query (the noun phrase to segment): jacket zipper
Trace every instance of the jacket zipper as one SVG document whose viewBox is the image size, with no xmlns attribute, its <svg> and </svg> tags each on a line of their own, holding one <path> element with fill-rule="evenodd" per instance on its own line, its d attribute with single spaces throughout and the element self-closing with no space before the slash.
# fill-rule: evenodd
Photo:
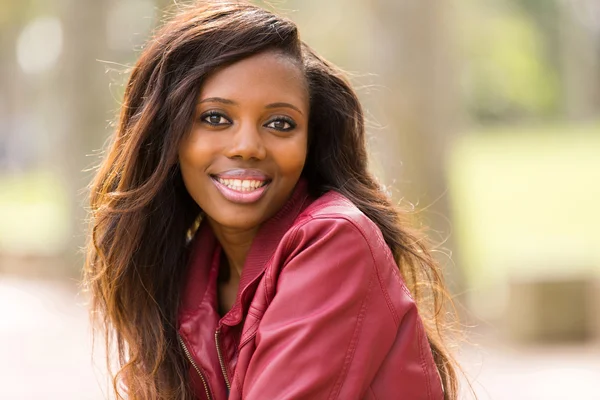
<svg viewBox="0 0 600 400">
<path fill-rule="evenodd" d="M 208 400 L 212 399 L 209 389 L 208 384 L 200 369 L 193 359 L 181 336 L 178 334 L 177 336 L 186 356 L 198 374 L 202 381 L 205 389 L 206 395 Z"/>
<path fill-rule="evenodd" d="M 216 345 L 217 353 L 225 382 L 227 386 L 228 392 L 231 390 L 230 384 L 226 369 L 223 360 L 219 344 L 219 338 L 220 328 L 217 328 L 216 332 L 215 333 L 215 341 Z"/>
</svg>

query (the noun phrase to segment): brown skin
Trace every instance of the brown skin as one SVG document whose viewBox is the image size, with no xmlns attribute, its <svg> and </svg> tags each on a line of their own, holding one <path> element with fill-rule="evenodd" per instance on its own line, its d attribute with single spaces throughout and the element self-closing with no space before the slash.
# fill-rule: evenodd
<svg viewBox="0 0 600 400">
<path fill-rule="evenodd" d="M 201 89 L 191 132 L 182 142 L 179 148 L 179 160 L 183 178 L 187 191 L 204 212 L 226 256 L 229 281 L 220 285 L 219 296 L 222 310 L 228 311 L 234 303 L 245 259 L 261 224 L 274 215 L 284 204 L 291 195 L 304 167 L 307 152 L 309 103 L 308 91 L 302 71 L 295 62 L 288 57 L 274 52 L 266 52 L 245 59 L 218 71 L 207 78 Z M 214 181 L 215 176 L 233 169 L 252 169 L 260 171 L 271 179 L 264 194 L 256 203 L 240 204 L 226 199 L 216 187 Z"/>
</svg>

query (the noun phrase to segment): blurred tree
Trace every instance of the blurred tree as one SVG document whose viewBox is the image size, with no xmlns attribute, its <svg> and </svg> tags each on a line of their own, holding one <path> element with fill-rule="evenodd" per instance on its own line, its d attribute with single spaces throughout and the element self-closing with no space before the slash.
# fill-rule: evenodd
<svg viewBox="0 0 600 400">
<path fill-rule="evenodd" d="M 61 13 L 64 17 L 65 46 L 64 61 L 59 80 L 56 84 L 56 92 L 60 94 L 58 98 L 62 105 L 63 118 L 66 122 L 60 145 L 61 161 L 71 200 L 73 241 L 68 252 L 73 268 L 80 268 L 82 261 L 76 250 L 84 244 L 85 239 L 83 223 L 86 217 L 87 203 L 87 193 L 86 188 L 92 174 L 90 168 L 98 163 L 98 158 L 90 156 L 101 148 L 106 134 L 107 121 L 113 117 L 106 112 L 111 108 L 112 103 L 104 73 L 104 66 L 97 59 L 110 59 L 106 49 L 106 21 L 108 2 L 95 0 L 66 0 L 61 3 Z"/>
<path fill-rule="evenodd" d="M 427 209 L 423 215 L 433 241 L 440 243 L 445 241 L 443 248 L 452 249 L 448 217 L 450 213 L 446 196 L 445 166 L 446 152 L 461 123 L 460 105 L 457 99 L 457 77 L 454 58 L 455 45 L 452 33 L 453 15 L 451 5 L 447 2 L 415 0 L 400 1 L 394 0 L 369 0 L 373 13 L 373 34 L 371 38 L 376 70 L 385 88 L 380 94 L 385 113 L 383 137 L 374 143 L 375 152 L 381 155 L 387 184 L 393 184 L 394 189 L 398 189 L 402 198 L 416 204 L 418 209 Z M 440 260 L 446 265 L 449 261 L 440 254 Z M 453 275 L 450 280 L 459 281 L 459 276 Z"/>
<path fill-rule="evenodd" d="M 551 68 L 558 70 L 560 61 L 560 13 L 559 0 L 510 0 L 514 5 L 524 12 L 525 15 L 534 23 L 541 34 L 543 41 L 544 58 Z"/>
<path fill-rule="evenodd" d="M 521 3 L 528 0 L 512 0 L 508 2 L 478 2 L 464 0 L 462 4 L 459 30 L 464 59 L 463 99 L 469 112 L 474 119 L 484 123 L 548 117 L 556 115 L 559 110 L 560 88 L 558 67 L 552 56 L 555 46 L 552 38 L 557 36 L 546 35 L 542 26 L 546 26 L 553 15 L 540 5 L 546 11 L 534 19 L 530 13 L 535 13 L 534 3 L 526 8 Z"/>
<path fill-rule="evenodd" d="M 464 52 L 465 72 L 463 80 L 464 98 L 470 114 L 479 122 L 512 122 L 525 119 L 532 120 L 555 119 L 563 116 L 573 120 L 586 120 L 597 118 L 600 104 L 600 76 L 597 72 L 600 67 L 600 27 L 589 14 L 593 13 L 594 0 L 522 0 L 488 1 L 462 0 L 460 32 Z"/>
<path fill-rule="evenodd" d="M 4 136 L 10 133 L 16 112 L 15 108 L 16 106 L 14 99 L 18 90 L 17 84 L 18 64 L 16 58 L 15 43 L 16 43 L 19 31 L 27 16 L 29 5 L 29 1 L 23 1 L 19 2 L 9 2 L 0 6 L 0 119 L 0 167 L 2 162 L 2 145 L 6 139 Z"/>
<path fill-rule="evenodd" d="M 560 89 L 562 101 L 561 107 L 563 115 L 572 120 L 586 120 L 597 118 L 600 105 L 600 75 L 598 71 L 600 67 L 600 37 L 597 19 L 588 15 L 593 13 L 595 0 L 511 0 L 517 4 L 536 25 L 542 34 L 548 66 L 560 74 Z"/>
<path fill-rule="evenodd" d="M 564 91 L 564 107 L 566 116 L 571 120 L 578 121 L 597 119 L 600 115 L 600 26 L 598 22 L 586 24 L 587 12 L 592 11 L 590 6 L 593 2 L 577 1 L 560 1 L 560 52 L 562 79 Z"/>
</svg>

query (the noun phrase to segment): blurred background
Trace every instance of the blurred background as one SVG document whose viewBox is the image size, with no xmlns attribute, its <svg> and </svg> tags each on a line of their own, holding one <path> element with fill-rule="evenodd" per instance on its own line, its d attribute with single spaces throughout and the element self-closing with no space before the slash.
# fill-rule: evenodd
<svg viewBox="0 0 600 400">
<path fill-rule="evenodd" d="M 372 167 L 397 201 L 416 210 L 416 221 L 428 227 L 461 313 L 467 340 L 456 351 L 479 399 L 600 399 L 596 383 L 600 378 L 600 114 L 600 4 L 599 0 L 291 0 L 268 2 L 267 6 L 296 20 L 305 41 L 350 73 L 367 111 Z M 0 0 L 0 399 L 99 399 L 108 398 L 100 348 L 93 359 L 85 296 L 79 285 L 85 230 L 86 186 L 113 127 L 129 65 L 133 64 L 150 32 L 161 22 L 163 11 L 173 0 Z"/>
</svg>

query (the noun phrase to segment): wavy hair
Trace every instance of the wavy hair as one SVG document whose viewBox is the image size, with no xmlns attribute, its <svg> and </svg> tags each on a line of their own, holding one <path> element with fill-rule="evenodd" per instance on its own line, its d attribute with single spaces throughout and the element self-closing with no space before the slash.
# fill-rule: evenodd
<svg viewBox="0 0 600 400">
<path fill-rule="evenodd" d="M 368 170 L 364 115 L 358 98 L 342 71 L 319 56 L 299 38 L 297 27 L 293 22 L 247 2 L 211 0 L 184 7 L 155 33 L 143 50 L 129 77 L 117 127 L 105 156 L 90 187 L 91 219 L 84 274 L 84 286 L 90 291 L 95 328 L 104 334 L 109 368 L 115 361 L 119 370 L 111 372 L 113 389 L 119 399 L 191 399 L 186 358 L 178 344 L 176 326 L 178 306 L 189 255 L 185 235 L 201 211 L 185 189 L 177 162 L 179 142 L 191 128 L 196 99 L 203 81 L 218 69 L 263 51 L 278 51 L 297 61 L 304 72 L 310 93 L 309 149 L 303 174 L 313 195 L 317 196 L 333 189 L 348 198 L 379 227 L 419 308 L 447 399 L 457 399 L 457 365 L 446 345 L 445 292 L 441 273 L 421 235 L 409 227 L 408 214 L 396 207 Z M 110 355 L 110 348 L 116 348 L 116 358 Z"/>
</svg>

